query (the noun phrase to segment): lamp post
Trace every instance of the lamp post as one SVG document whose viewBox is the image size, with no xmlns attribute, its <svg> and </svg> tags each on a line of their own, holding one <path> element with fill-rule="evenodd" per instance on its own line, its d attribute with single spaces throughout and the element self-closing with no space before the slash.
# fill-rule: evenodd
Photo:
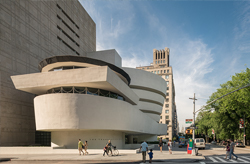
<svg viewBox="0 0 250 164">
<path fill-rule="evenodd" d="M 195 137 L 195 100 L 198 100 L 196 99 L 195 98 L 195 94 L 194 92 L 194 97 L 192 98 L 188 98 L 193 100 L 193 133 L 192 138 L 194 143 Z M 194 151 L 195 147 L 193 143 L 192 154 L 193 155 L 195 155 L 195 149 Z"/>
</svg>

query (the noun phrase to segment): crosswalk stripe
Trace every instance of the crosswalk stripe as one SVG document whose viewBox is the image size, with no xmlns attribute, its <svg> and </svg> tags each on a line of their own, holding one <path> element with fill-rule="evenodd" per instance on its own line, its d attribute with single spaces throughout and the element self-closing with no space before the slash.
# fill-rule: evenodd
<svg viewBox="0 0 250 164">
<path fill-rule="evenodd" d="M 239 157 L 242 158 L 244 158 L 248 160 L 250 160 L 250 158 L 243 156 Z"/>
<path fill-rule="evenodd" d="M 250 156 L 242 156 L 238 157 L 237 161 L 235 158 L 231 160 L 225 160 L 223 156 L 214 156 L 212 157 L 206 157 L 209 159 L 213 162 L 216 163 L 220 162 L 223 163 L 250 163 Z"/>
<path fill-rule="evenodd" d="M 214 157 L 217 159 L 221 161 L 222 162 L 228 162 L 218 157 Z"/>
<path fill-rule="evenodd" d="M 219 162 L 216 160 L 212 157 L 207 157 L 214 162 Z"/>
<path fill-rule="evenodd" d="M 249 162 L 240 158 L 239 158 L 236 160 L 243 161 L 245 163 L 249 163 Z"/>
</svg>

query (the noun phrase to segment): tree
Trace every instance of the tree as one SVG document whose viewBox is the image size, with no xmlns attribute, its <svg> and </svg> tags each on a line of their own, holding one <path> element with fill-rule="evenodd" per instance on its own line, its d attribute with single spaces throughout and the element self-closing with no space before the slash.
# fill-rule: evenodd
<svg viewBox="0 0 250 164">
<path fill-rule="evenodd" d="M 199 133 L 203 132 L 207 135 L 211 136 L 211 129 L 214 129 L 217 137 L 221 139 L 226 139 L 234 137 L 236 139 L 243 139 L 243 132 L 239 128 L 239 120 L 245 116 L 246 134 L 249 139 L 250 129 L 248 125 L 250 121 L 250 87 L 247 87 L 231 94 L 223 98 L 216 101 L 199 113 L 197 117 L 197 126 L 199 127 L 198 131 Z M 207 103 L 208 103 L 226 94 L 246 85 L 250 84 L 250 69 L 248 68 L 240 73 L 236 73 L 233 77 L 232 75 L 232 80 L 220 85 L 221 87 L 215 92 L 211 95 Z M 214 108 L 214 111 L 211 111 L 211 108 Z"/>
</svg>

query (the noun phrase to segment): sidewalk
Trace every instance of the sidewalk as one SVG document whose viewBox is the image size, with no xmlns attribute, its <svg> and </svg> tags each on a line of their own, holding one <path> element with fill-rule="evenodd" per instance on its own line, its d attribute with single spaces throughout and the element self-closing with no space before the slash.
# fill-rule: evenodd
<svg viewBox="0 0 250 164">
<path fill-rule="evenodd" d="M 76 149 L 75 154 L 64 154 L 66 153 L 60 154 L 0 154 L 0 159 L 8 158 L 12 161 L 81 161 L 85 163 L 106 163 L 129 162 L 140 163 L 142 158 L 142 157 L 141 153 L 127 153 L 125 152 L 121 153 L 122 151 L 120 152 L 119 156 L 114 156 L 110 157 L 106 156 L 103 157 L 103 154 L 99 152 L 93 153 L 92 154 L 90 150 L 88 155 L 80 156 L 77 150 Z M 173 148 L 173 154 L 169 154 L 165 146 L 162 153 L 158 150 L 153 150 L 154 155 L 153 159 L 154 163 L 159 162 L 163 163 L 164 162 L 182 162 L 186 163 L 189 162 L 191 163 L 197 161 L 203 160 L 205 158 L 202 156 L 190 156 L 192 155 L 186 153 L 185 148 L 176 148 L 178 147 Z M 159 149 L 158 147 L 155 149 Z M 148 155 L 147 158 L 148 160 Z"/>
</svg>

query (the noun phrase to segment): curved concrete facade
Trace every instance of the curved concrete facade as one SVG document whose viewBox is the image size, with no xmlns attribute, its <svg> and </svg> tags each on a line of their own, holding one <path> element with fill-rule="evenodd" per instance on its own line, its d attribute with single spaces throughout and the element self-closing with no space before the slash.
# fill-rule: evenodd
<svg viewBox="0 0 250 164">
<path fill-rule="evenodd" d="M 89 148 L 102 148 L 109 139 L 120 148 L 125 147 L 125 141 L 129 140 L 129 143 L 133 142 L 133 136 L 139 136 L 138 142 L 148 139 L 154 141 L 157 139 L 157 135 L 161 135 L 168 130 L 164 124 L 159 124 L 160 116 L 166 90 L 166 84 L 164 80 L 156 75 L 140 70 L 129 68 L 119 68 L 115 65 L 111 70 L 110 64 L 99 66 L 107 62 L 98 61 L 99 64 L 92 63 L 91 67 L 79 68 L 80 66 L 84 66 L 84 60 L 87 58 L 76 57 L 82 59 L 78 62 L 66 61 L 58 61 L 50 63 L 45 63 L 46 71 L 44 70 L 40 73 L 21 75 L 11 77 L 17 89 L 38 95 L 34 100 L 36 124 L 36 129 L 40 131 L 47 131 L 51 132 L 51 138 L 52 146 L 62 146 L 68 148 L 76 148 L 78 137 L 89 142 Z M 67 66 L 67 70 L 63 70 L 57 71 L 49 69 L 57 66 Z M 85 88 L 87 92 L 75 92 L 75 88 Z M 62 92 L 67 87 L 74 90 L 66 93 Z M 88 89 L 96 90 L 95 94 L 88 92 Z M 72 69 L 68 69 L 68 66 L 73 66 Z M 106 97 L 101 92 L 107 93 Z M 94 60 L 88 59 L 88 61 L 96 61 Z M 78 66 L 76 70 L 74 66 Z M 119 70 L 117 74 L 116 70 Z M 52 91 L 59 90 L 56 92 Z"/>
<path fill-rule="evenodd" d="M 139 98 L 139 102 L 137 105 L 138 108 L 149 117 L 157 122 L 159 122 L 161 113 L 162 113 L 162 109 L 163 103 L 165 99 L 166 87 L 166 82 L 160 77 L 159 76 L 152 73 L 137 69 L 135 70 L 131 68 L 123 68 L 123 70 L 127 72 L 131 78 L 131 81 L 130 86 L 135 93 L 136 93 Z"/>
</svg>

